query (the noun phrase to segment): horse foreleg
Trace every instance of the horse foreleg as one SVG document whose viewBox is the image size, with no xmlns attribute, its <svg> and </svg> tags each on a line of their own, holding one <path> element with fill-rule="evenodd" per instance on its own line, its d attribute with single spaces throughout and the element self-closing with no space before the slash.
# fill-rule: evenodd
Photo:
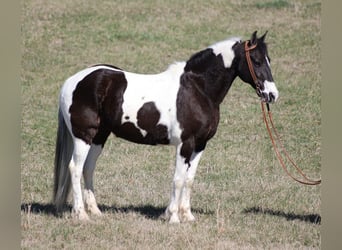
<svg viewBox="0 0 342 250">
<path fill-rule="evenodd" d="M 88 152 L 89 152 L 90 146 L 80 139 L 74 138 L 74 149 L 72 157 L 69 166 L 71 177 L 73 196 L 73 211 L 77 218 L 81 220 L 88 220 L 89 218 L 85 211 L 82 196 L 81 184 L 81 180 L 83 169 L 84 164 L 86 160 Z"/>
<path fill-rule="evenodd" d="M 165 212 L 165 216 L 168 220 L 169 217 L 169 222 L 172 223 L 179 223 L 180 221 L 178 213 L 179 209 L 181 193 L 182 189 L 184 185 L 185 177 L 187 168 L 187 164 L 185 164 L 185 158 L 180 155 L 181 145 L 177 147 L 176 152 L 176 167 L 172 184 L 172 187 L 170 203 Z"/>
<path fill-rule="evenodd" d="M 183 221 L 194 221 L 195 219 L 191 211 L 190 199 L 192 184 L 193 186 L 194 179 L 199 161 L 203 152 L 203 151 L 197 153 L 193 153 L 191 157 L 190 166 L 187 171 L 186 174 L 183 190 L 181 196 L 180 204 L 179 209 L 180 219 Z"/>
<path fill-rule="evenodd" d="M 83 173 L 85 183 L 84 198 L 85 206 L 86 210 L 92 214 L 99 216 L 102 214 L 99 208 L 98 208 L 94 193 L 93 178 L 94 169 L 95 169 L 97 160 L 102 151 L 102 145 L 98 145 L 92 144 L 91 148 L 90 149 L 84 166 Z"/>
</svg>

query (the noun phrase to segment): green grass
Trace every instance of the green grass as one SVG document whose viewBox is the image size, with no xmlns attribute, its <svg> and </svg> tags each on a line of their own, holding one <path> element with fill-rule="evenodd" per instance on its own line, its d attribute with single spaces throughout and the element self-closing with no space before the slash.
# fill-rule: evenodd
<svg viewBox="0 0 342 250">
<path fill-rule="evenodd" d="M 285 0 L 275 0 L 273 1 L 257 3 L 254 5 L 258 8 L 266 8 L 270 9 L 272 8 L 279 9 L 283 8 L 288 7 L 290 6 L 289 2 Z"/>
<path fill-rule="evenodd" d="M 60 88 L 66 78 L 86 66 L 97 63 L 110 63 L 130 71 L 145 73 L 155 73 L 165 70 L 170 63 L 179 60 L 186 60 L 194 53 L 213 43 L 231 36 L 240 36 L 247 40 L 254 30 L 269 31 L 267 38 L 274 79 L 280 92 L 280 99 L 272 108 L 274 119 L 278 129 L 290 154 L 310 177 L 319 177 L 321 168 L 321 81 L 320 48 L 321 44 L 320 1 L 255 1 L 174 1 L 164 2 L 151 0 L 137 1 L 53 1 L 29 0 L 22 2 L 22 101 L 21 208 L 22 249 L 66 248 L 71 249 L 248 249 L 320 249 L 320 224 L 315 223 L 321 212 L 320 187 L 308 187 L 297 184 L 284 174 L 274 154 L 262 120 L 259 102 L 253 90 L 246 84 L 237 79 L 221 106 L 221 120 L 217 134 L 209 143 L 200 163 L 194 186 L 192 201 L 196 222 L 171 226 L 158 217 L 168 204 L 174 165 L 174 148 L 141 146 L 110 137 L 100 158 L 95 173 L 95 185 L 97 200 L 104 212 L 104 216 L 89 223 L 80 223 L 72 219 L 68 212 L 61 218 L 53 217 L 51 205 L 53 181 L 53 163 L 57 121 L 58 96 Z"/>
</svg>

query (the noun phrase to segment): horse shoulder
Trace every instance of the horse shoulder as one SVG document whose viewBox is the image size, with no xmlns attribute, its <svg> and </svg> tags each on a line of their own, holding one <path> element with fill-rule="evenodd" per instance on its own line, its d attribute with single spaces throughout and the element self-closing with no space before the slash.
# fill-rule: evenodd
<svg viewBox="0 0 342 250">
<path fill-rule="evenodd" d="M 183 136 L 191 136 L 191 133 L 195 131 L 196 137 L 202 137 L 205 139 L 209 139 L 215 134 L 218 125 L 219 117 L 219 110 L 218 106 L 213 103 L 209 96 L 206 95 L 204 87 L 204 80 L 201 75 L 199 75 L 191 72 L 186 72 L 182 75 L 180 87 L 177 99 L 177 116 L 181 124 L 184 129 Z"/>
</svg>

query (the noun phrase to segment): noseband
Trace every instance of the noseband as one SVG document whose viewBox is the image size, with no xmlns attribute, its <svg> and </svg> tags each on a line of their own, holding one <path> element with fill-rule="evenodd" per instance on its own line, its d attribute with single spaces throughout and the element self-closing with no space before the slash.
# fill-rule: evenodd
<svg viewBox="0 0 342 250">
<path fill-rule="evenodd" d="M 261 88 L 260 83 L 257 78 L 254 70 L 250 55 L 250 51 L 256 48 L 257 46 L 257 44 L 256 44 L 249 46 L 248 47 L 248 42 L 250 41 L 246 41 L 245 44 L 245 53 L 248 66 L 250 73 L 252 77 L 254 83 L 256 87 L 256 92 L 258 96 L 261 96 Z"/>
</svg>

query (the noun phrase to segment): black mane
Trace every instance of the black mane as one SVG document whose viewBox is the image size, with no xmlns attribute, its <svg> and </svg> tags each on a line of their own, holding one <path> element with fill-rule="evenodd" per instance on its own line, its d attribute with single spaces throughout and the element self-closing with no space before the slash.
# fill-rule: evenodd
<svg viewBox="0 0 342 250">
<path fill-rule="evenodd" d="M 224 69 L 224 63 L 223 65 L 222 55 L 216 56 L 214 53 L 212 48 L 208 48 L 206 49 L 201 51 L 191 56 L 189 60 L 188 60 L 184 69 L 185 72 L 193 71 L 191 72 L 195 73 L 202 73 L 208 71 L 208 69 Z"/>
<path fill-rule="evenodd" d="M 217 55 L 213 52 L 215 51 L 211 48 L 207 48 L 191 56 L 187 62 L 185 66 L 181 84 L 191 84 L 195 85 L 200 89 L 202 93 L 209 97 L 213 103 L 217 104 L 221 103 L 225 95 L 230 87 L 232 81 L 235 76 L 230 69 L 225 68 L 223 59 L 221 54 Z M 187 81 L 183 80 L 187 79 Z"/>
</svg>

